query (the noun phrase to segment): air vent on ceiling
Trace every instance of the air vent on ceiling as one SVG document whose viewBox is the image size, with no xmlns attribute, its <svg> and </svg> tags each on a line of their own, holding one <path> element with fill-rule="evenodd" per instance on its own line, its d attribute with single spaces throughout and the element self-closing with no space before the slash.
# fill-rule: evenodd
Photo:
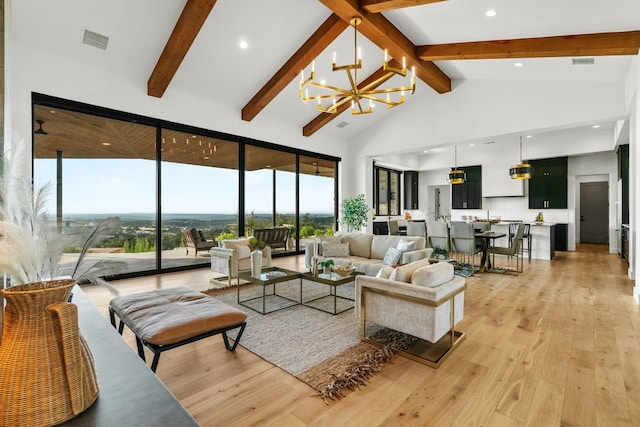
<svg viewBox="0 0 640 427">
<path fill-rule="evenodd" d="M 84 31 L 82 43 L 95 47 L 106 50 L 109 38 L 105 36 L 95 32 L 85 29 Z"/>
<path fill-rule="evenodd" d="M 336 127 L 341 128 L 343 128 L 348 125 L 348 122 L 342 121 L 336 125 Z"/>
<path fill-rule="evenodd" d="M 594 65 L 595 63 L 595 58 L 589 58 L 585 57 L 583 58 L 572 58 L 572 65 Z"/>
</svg>

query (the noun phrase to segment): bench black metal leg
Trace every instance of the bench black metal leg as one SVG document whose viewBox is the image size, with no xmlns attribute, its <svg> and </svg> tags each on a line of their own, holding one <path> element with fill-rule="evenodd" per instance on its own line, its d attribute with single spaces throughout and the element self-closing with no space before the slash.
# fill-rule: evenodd
<svg viewBox="0 0 640 427">
<path fill-rule="evenodd" d="M 240 329 L 236 337 L 232 346 L 230 346 L 229 341 L 226 331 L 223 331 L 222 333 L 225 346 L 229 351 L 234 351 L 236 348 L 239 342 L 245 328 L 247 322 L 243 322 L 240 327 Z"/>
<path fill-rule="evenodd" d="M 142 340 L 136 336 L 136 341 L 138 352 L 139 357 L 144 361 L 146 362 Z"/>
<path fill-rule="evenodd" d="M 156 351 L 158 352 L 154 352 L 154 357 L 151 365 L 151 369 L 155 374 L 159 360 L 161 352 L 162 351 Z"/>
</svg>

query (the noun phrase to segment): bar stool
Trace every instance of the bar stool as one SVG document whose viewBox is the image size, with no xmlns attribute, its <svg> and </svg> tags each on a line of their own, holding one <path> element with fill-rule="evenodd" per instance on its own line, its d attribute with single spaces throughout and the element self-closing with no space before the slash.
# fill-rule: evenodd
<svg viewBox="0 0 640 427">
<path fill-rule="evenodd" d="M 528 260 L 531 261 L 531 256 L 532 250 L 531 252 L 532 242 L 532 236 L 530 232 L 530 224 L 524 224 L 523 240 L 527 240 L 526 241 L 526 249 L 525 246 L 524 241 L 523 241 L 522 250 L 528 252 Z M 518 223 L 509 223 L 509 244 L 512 245 L 513 239 L 517 231 Z"/>
</svg>

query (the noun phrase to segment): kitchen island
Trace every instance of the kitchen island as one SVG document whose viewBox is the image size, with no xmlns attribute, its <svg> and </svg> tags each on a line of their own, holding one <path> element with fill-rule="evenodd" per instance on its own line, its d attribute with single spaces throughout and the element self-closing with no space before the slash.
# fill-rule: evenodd
<svg viewBox="0 0 640 427">
<path fill-rule="evenodd" d="M 531 246 L 532 250 L 531 259 L 551 260 L 555 255 L 555 231 L 556 223 L 548 222 L 530 222 Z M 506 233 L 507 237 L 496 239 L 495 246 L 509 246 L 508 236 L 509 226 L 510 222 L 499 222 L 492 224 L 491 229 L 493 231 Z M 527 244 L 526 239 L 523 244 Z"/>
</svg>

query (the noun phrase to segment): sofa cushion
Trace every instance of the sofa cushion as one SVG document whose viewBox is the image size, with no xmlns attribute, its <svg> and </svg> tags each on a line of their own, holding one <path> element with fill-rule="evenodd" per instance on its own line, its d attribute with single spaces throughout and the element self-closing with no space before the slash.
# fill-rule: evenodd
<svg viewBox="0 0 640 427">
<path fill-rule="evenodd" d="M 401 250 L 397 248 L 388 248 L 388 249 L 383 259 L 383 263 L 388 266 L 394 265 L 398 263 L 402 254 Z"/>
<path fill-rule="evenodd" d="M 249 246 L 241 245 L 235 245 L 235 250 L 236 250 L 238 254 L 238 258 L 241 259 L 249 258 L 251 254 L 251 250 L 250 250 Z"/>
<path fill-rule="evenodd" d="M 350 243 L 350 254 L 356 256 L 370 258 L 371 252 L 371 243 L 374 236 L 369 234 L 355 232 L 353 233 L 346 233 L 341 235 L 341 239 L 342 243 Z M 384 255 L 378 257 L 381 259 Z"/>
<path fill-rule="evenodd" d="M 391 274 L 390 280 L 394 280 L 403 282 L 410 283 L 414 272 L 419 268 L 424 267 L 430 265 L 429 259 L 424 259 L 422 260 L 407 264 L 403 266 L 397 267 L 392 275 Z"/>
<path fill-rule="evenodd" d="M 444 262 L 439 262 L 431 265 L 418 268 L 413 274 L 411 281 L 412 284 L 428 287 L 435 287 L 451 280 L 454 275 L 454 267 L 450 263 Z"/>
<path fill-rule="evenodd" d="M 397 247 L 402 253 L 416 250 L 417 246 L 417 241 L 402 240 L 398 243 Z"/>
<path fill-rule="evenodd" d="M 344 243 L 333 243 L 324 241 L 326 242 L 322 242 L 322 250 L 323 256 L 328 257 L 348 257 L 350 254 L 350 245 L 348 242 Z"/>
</svg>

